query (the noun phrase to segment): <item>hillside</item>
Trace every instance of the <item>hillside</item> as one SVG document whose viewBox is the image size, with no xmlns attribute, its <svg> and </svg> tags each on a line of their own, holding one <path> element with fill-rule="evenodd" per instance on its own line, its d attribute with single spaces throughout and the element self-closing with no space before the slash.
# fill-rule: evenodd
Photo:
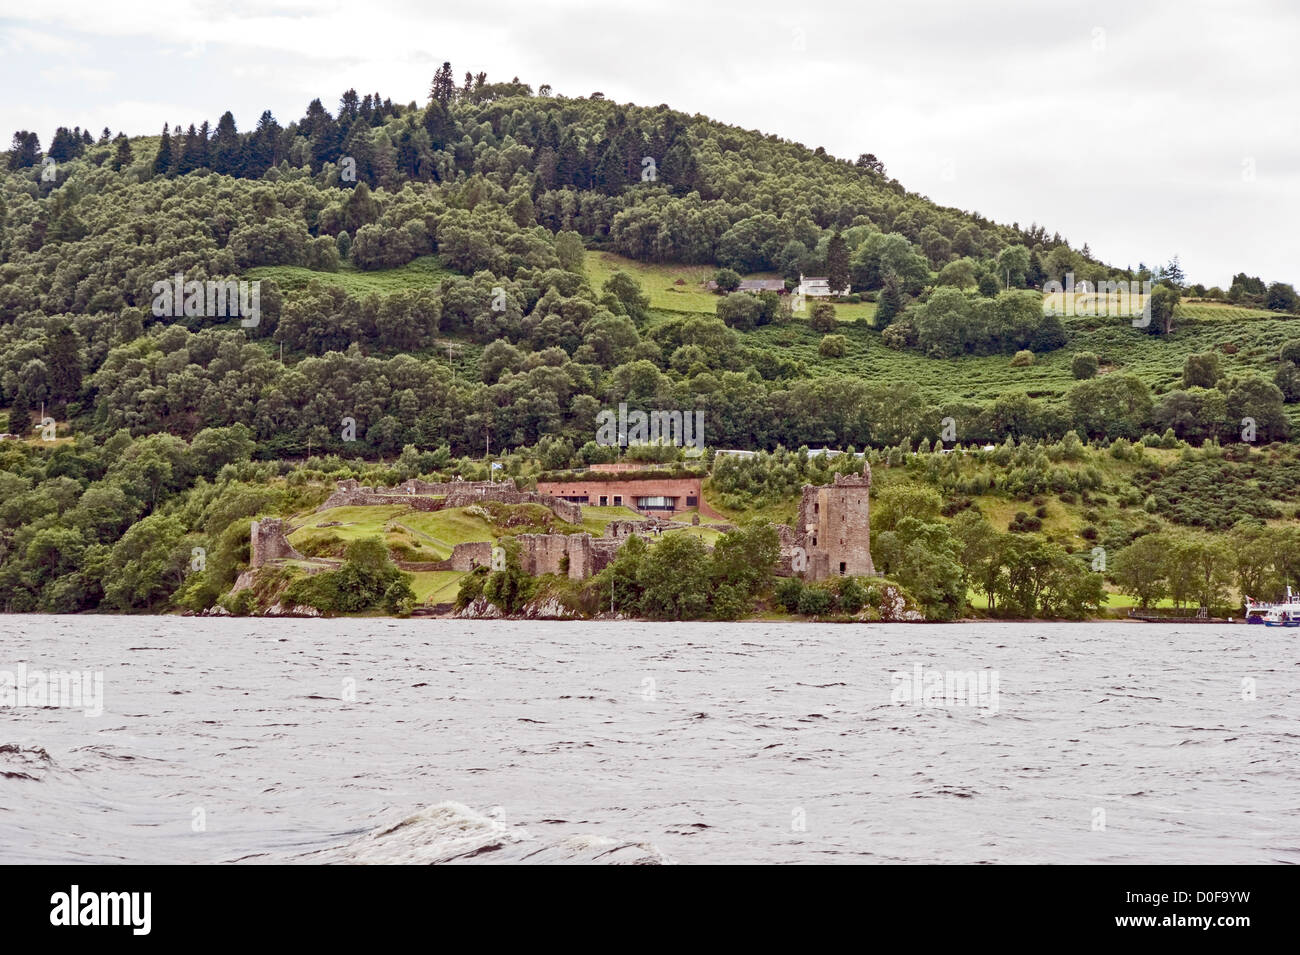
<svg viewBox="0 0 1300 955">
<path fill-rule="evenodd" d="M 306 513 L 344 476 L 388 486 L 413 475 L 485 479 L 489 455 L 524 486 L 540 472 L 613 459 L 594 439 L 602 408 L 702 409 L 709 449 L 871 448 L 885 489 L 900 475 L 937 493 L 936 527 L 977 508 L 997 530 L 1084 554 L 1089 526 L 1120 550 L 1147 534 L 1286 522 L 1286 481 L 1263 489 L 1254 458 L 1288 461 L 1300 394 L 1294 290 L 1241 273 L 1227 291 L 1196 286 L 1176 266 L 1108 266 L 1040 225 L 998 224 L 910 193 L 869 153 L 853 160 L 673 109 L 533 93 L 523 82 L 449 85 L 442 70 L 423 106 L 346 92 L 333 112 L 317 101 L 286 127 L 266 113 L 253 131 L 239 133 L 232 118 L 138 139 L 60 129 L 44 153 L 35 134 L 20 130 L 0 176 L 0 409 L 16 438 L 0 445 L 0 606 L 7 611 L 211 607 L 248 563 L 248 518 Z M 1153 322 L 1050 314 L 1044 288 L 1068 280 L 1149 283 Z M 1202 523 L 1160 484 L 1201 453 L 1266 503 Z M 943 443 L 1031 449 L 1022 470 L 1048 477 L 1011 480 L 990 457 L 983 478 L 946 484 L 936 464 L 910 465 L 909 450 Z M 730 518 L 788 518 L 798 486 L 760 494 L 715 470 L 705 493 Z M 341 560 L 348 537 L 381 540 L 389 557 L 457 542 L 414 521 L 399 529 L 370 519 L 344 523 L 329 553 Z M 730 273 L 795 285 L 801 275 L 830 277 L 843 294 L 798 304 L 793 294 L 714 294 L 704 284 Z M 1041 449 L 1083 439 L 1101 482 L 1053 488 L 1052 469 L 1035 463 Z M 456 581 L 435 576 L 415 580 L 415 597 L 438 603 Z M 1141 468 L 1111 453 L 1146 440 Z M 206 283 L 245 283 L 221 300 Z M 1015 520 L 1046 506 L 1038 529 Z M 1075 500 L 1033 505 L 1044 494 L 1074 495 Z M 920 605 L 961 609 L 914 592 Z"/>
</svg>

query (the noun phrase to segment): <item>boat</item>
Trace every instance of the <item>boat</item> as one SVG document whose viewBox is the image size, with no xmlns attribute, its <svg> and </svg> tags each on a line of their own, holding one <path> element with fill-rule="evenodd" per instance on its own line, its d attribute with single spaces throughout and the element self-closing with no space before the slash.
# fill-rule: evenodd
<svg viewBox="0 0 1300 955">
<path fill-rule="evenodd" d="M 1284 601 L 1271 603 L 1259 602 L 1247 595 L 1245 603 L 1246 623 L 1275 627 L 1300 627 L 1300 595 L 1294 594 L 1288 585 Z"/>
<path fill-rule="evenodd" d="M 1264 625 L 1268 627 L 1300 627 L 1300 612 L 1294 610 L 1277 607 L 1270 611 L 1264 618 Z"/>
</svg>

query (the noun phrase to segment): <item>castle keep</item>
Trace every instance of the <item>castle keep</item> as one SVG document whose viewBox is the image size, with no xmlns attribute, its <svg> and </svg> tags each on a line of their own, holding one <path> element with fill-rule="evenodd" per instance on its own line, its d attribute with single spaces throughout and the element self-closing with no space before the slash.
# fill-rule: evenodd
<svg viewBox="0 0 1300 955">
<path fill-rule="evenodd" d="M 871 482 L 870 464 L 864 461 L 862 473 L 858 475 L 837 474 L 832 485 L 803 487 L 796 524 L 791 536 L 790 549 L 801 547 L 808 560 L 804 576 L 810 580 L 821 580 L 834 576 L 875 574 L 870 552 L 869 493 Z"/>
</svg>

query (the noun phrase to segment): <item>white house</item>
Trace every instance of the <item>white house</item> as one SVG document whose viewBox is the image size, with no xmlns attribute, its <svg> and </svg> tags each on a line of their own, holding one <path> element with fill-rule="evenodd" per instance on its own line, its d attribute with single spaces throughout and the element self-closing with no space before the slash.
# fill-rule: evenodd
<svg viewBox="0 0 1300 955">
<path fill-rule="evenodd" d="M 828 277 L 805 277 L 801 272 L 799 285 L 796 290 L 796 294 L 811 297 L 830 297 L 834 295 L 845 294 L 849 291 L 847 287 L 837 290 L 831 290 Z"/>
</svg>

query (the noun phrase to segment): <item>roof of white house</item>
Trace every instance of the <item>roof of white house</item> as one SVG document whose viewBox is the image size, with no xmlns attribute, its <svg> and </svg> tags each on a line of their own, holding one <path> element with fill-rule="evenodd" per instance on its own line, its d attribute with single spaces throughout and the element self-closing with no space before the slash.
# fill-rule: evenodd
<svg viewBox="0 0 1300 955">
<path fill-rule="evenodd" d="M 797 292 L 806 295 L 831 295 L 835 290 L 831 289 L 828 277 L 820 276 L 810 276 L 806 277 L 801 275 Z M 841 291 L 847 291 L 847 289 L 842 289 Z"/>
</svg>

